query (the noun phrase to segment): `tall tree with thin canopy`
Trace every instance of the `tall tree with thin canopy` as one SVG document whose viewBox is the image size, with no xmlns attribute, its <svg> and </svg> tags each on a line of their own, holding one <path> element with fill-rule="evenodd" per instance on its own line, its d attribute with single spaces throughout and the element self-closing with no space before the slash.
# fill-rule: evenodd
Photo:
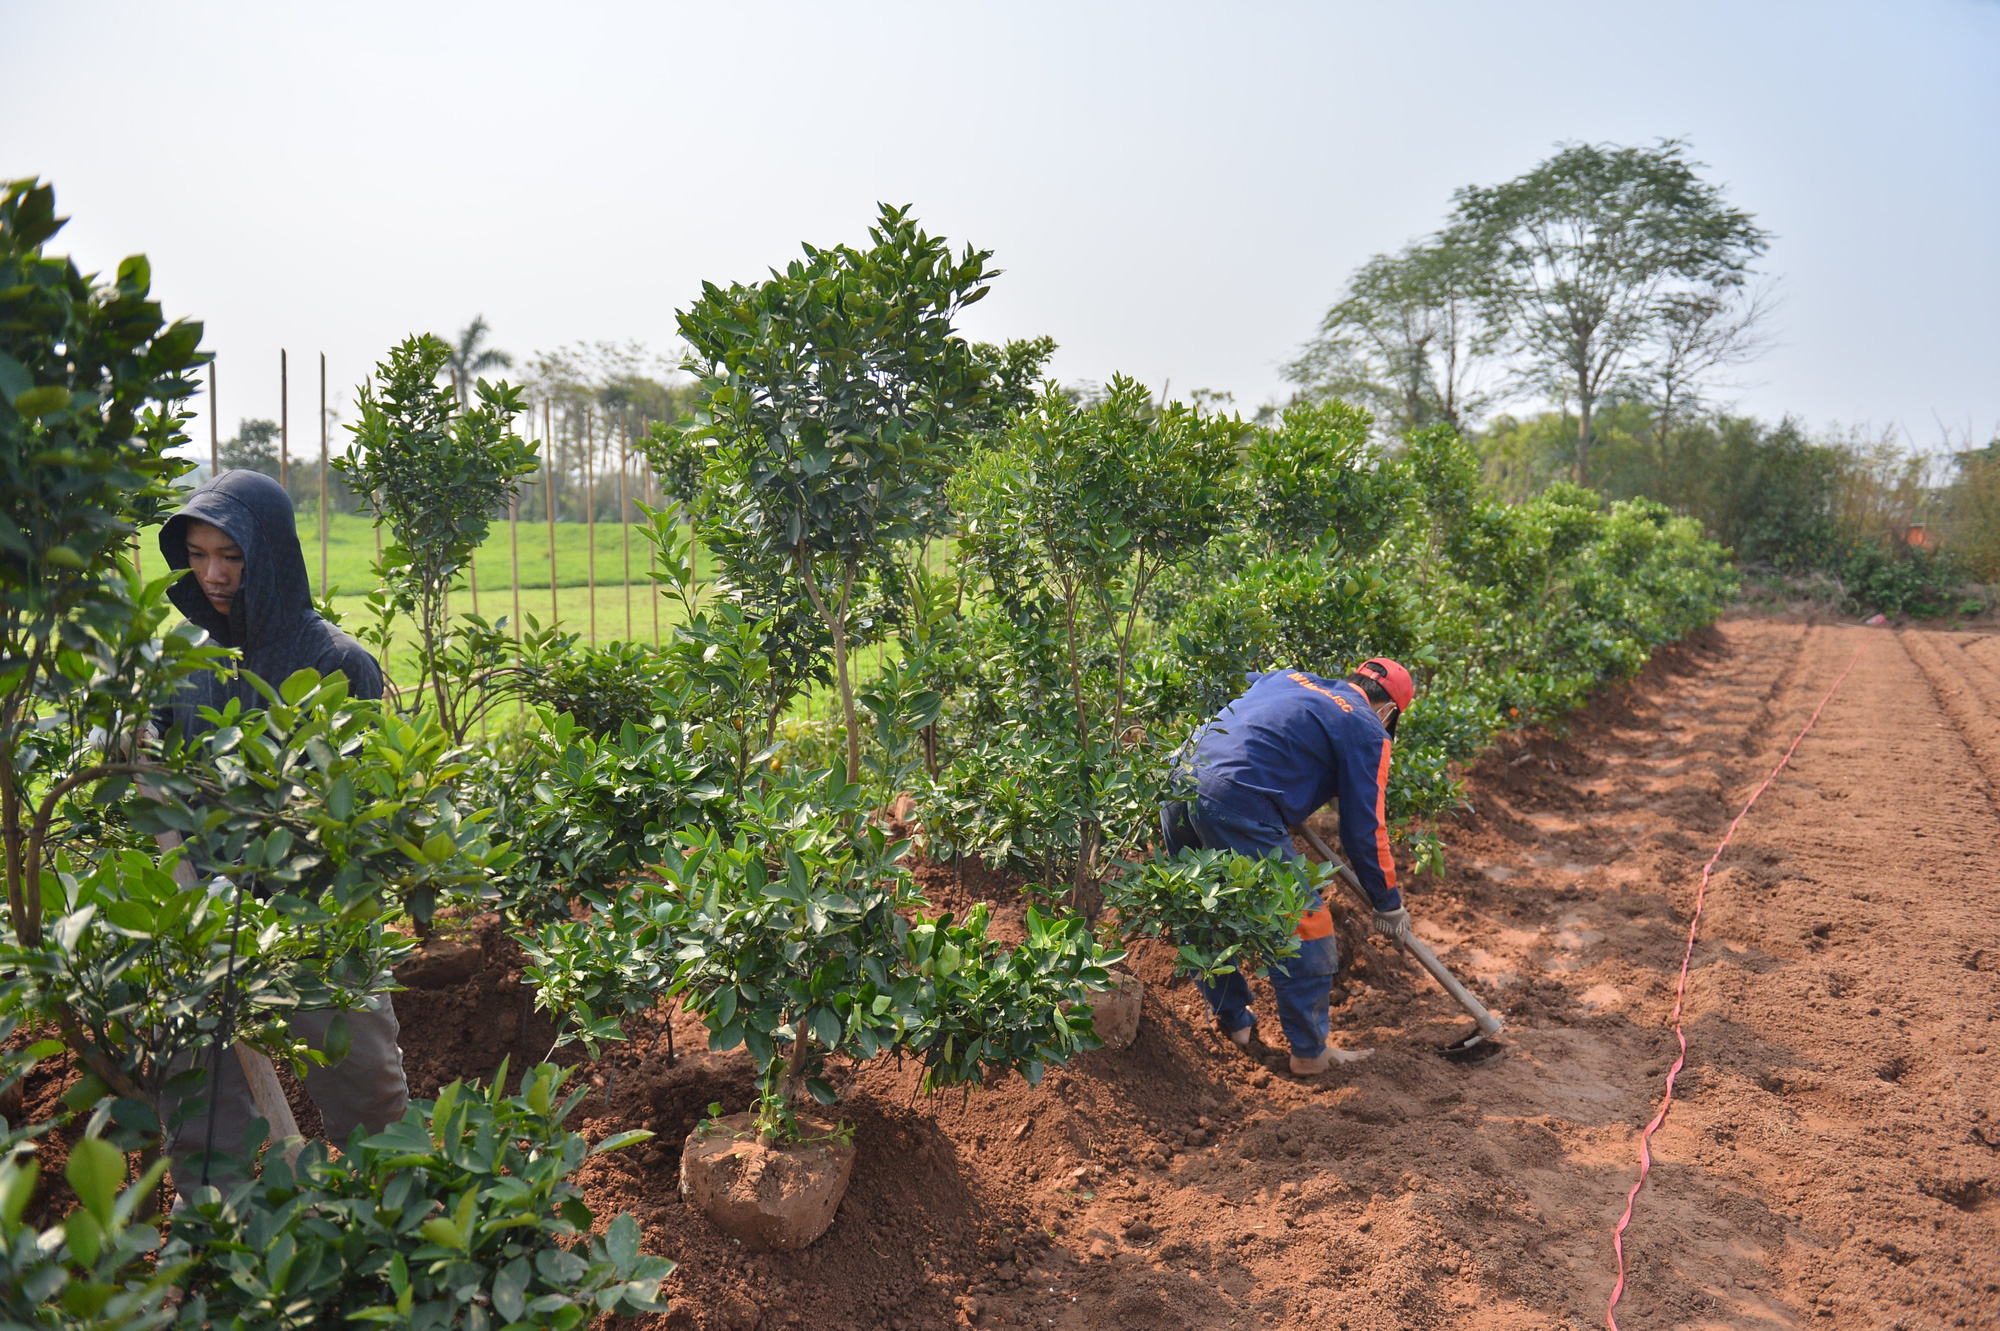
<svg viewBox="0 0 2000 1331">
<path fill-rule="evenodd" d="M 1486 307 L 1519 358 L 1523 384 L 1575 403 L 1579 412 L 1573 479 L 1588 484 L 1595 408 L 1607 395 L 1627 385 L 1644 347 L 1657 338 L 1674 292 L 1733 288 L 1742 282 L 1770 239 L 1748 213 L 1727 205 L 1721 187 L 1703 179 L 1681 140 L 1664 140 L 1652 147 L 1572 144 L 1515 180 L 1491 187 L 1470 186 L 1457 191 L 1450 235 L 1494 257 Z"/>
<path fill-rule="evenodd" d="M 1484 370 L 1501 332 L 1488 320 L 1485 296 L 1492 260 L 1468 235 L 1456 234 L 1414 242 L 1395 255 L 1375 255 L 1353 275 L 1342 298 L 1324 316 L 1317 334 L 1283 373 L 1315 400 L 1335 398 L 1366 406 L 1399 434 L 1443 422 L 1463 432 L 1492 400 L 1484 388 Z"/>
</svg>

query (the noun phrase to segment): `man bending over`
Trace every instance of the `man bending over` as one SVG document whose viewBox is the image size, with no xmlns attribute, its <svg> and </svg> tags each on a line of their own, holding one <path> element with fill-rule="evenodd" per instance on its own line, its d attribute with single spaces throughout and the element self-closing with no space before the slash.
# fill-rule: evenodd
<svg viewBox="0 0 2000 1331">
<path fill-rule="evenodd" d="M 1278 852 L 1295 859 L 1290 830 L 1331 799 L 1338 799 L 1342 849 L 1374 906 L 1375 930 L 1394 938 L 1410 926 L 1396 882 L 1384 806 L 1393 734 L 1415 691 L 1409 672 L 1395 661 L 1373 657 L 1339 682 L 1296 669 L 1255 677 L 1248 690 L 1196 733 L 1182 762 L 1196 782 L 1193 800 L 1168 804 L 1162 816 L 1169 854 L 1191 844 L 1253 856 Z M 1317 895 L 1297 925 L 1299 955 L 1273 967 L 1270 976 L 1295 1075 L 1318 1075 L 1334 1061 L 1328 1045 L 1330 991 L 1338 960 L 1331 917 Z M 1248 1046 L 1255 1023 L 1248 983 L 1240 971 L 1201 985 L 1218 1028 L 1240 1046 Z"/>
</svg>

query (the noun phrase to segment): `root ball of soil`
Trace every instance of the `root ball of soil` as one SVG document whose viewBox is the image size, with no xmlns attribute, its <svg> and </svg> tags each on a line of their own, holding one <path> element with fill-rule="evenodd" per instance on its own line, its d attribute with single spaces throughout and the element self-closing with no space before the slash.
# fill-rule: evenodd
<svg viewBox="0 0 2000 1331">
<path fill-rule="evenodd" d="M 812 1243 L 830 1228 L 849 1181 L 855 1155 L 853 1143 L 830 1136 L 802 1143 L 765 1145 L 747 1112 L 699 1124 L 686 1140 L 681 1161 L 680 1191 L 721 1230 L 753 1250 L 795 1251 Z"/>
</svg>

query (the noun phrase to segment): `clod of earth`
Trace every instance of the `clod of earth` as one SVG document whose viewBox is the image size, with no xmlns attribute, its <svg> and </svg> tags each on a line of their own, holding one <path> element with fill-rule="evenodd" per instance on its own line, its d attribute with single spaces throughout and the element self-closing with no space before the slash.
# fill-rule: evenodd
<svg viewBox="0 0 2000 1331">
<path fill-rule="evenodd" d="M 1144 985 L 1137 975 L 1114 971 L 1116 988 L 1092 994 L 1089 1001 L 1093 1011 L 1096 1033 L 1107 1049 L 1125 1049 L 1136 1040 L 1143 1005 Z"/>
<path fill-rule="evenodd" d="M 855 1156 L 853 1144 L 832 1135 L 794 1144 L 766 1145 L 761 1139 L 749 1113 L 703 1122 L 687 1138 L 681 1159 L 680 1192 L 725 1233 L 753 1250 L 793 1251 L 810 1245 L 830 1228 L 849 1181 Z"/>
<path fill-rule="evenodd" d="M 425 948 L 396 967 L 394 973 L 398 982 L 410 988 L 440 989 L 467 982 L 479 971 L 483 955 L 481 945 L 457 943 L 434 938 Z"/>
</svg>

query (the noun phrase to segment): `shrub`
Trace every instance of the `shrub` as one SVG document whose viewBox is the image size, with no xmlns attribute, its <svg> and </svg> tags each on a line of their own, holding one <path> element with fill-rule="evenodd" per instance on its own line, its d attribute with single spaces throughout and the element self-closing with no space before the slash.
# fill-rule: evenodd
<svg viewBox="0 0 2000 1331">
<path fill-rule="evenodd" d="M 1255 516 L 1248 530 L 1266 552 L 1307 549 L 1331 542 L 1349 557 L 1366 557 L 1400 525 L 1413 487 L 1406 473 L 1388 461 L 1371 439 L 1373 421 L 1369 413 L 1338 400 L 1290 405 L 1282 414 L 1277 429 L 1255 435 L 1241 460 L 1239 483 L 1246 512 Z"/>
<path fill-rule="evenodd" d="M 1037 1079 L 1045 1064 L 1094 1045 L 1086 1015 L 1063 1015 L 1061 1007 L 1108 983 L 1102 957 L 1085 929 L 1047 923 L 1009 955 L 989 943 L 981 913 L 956 927 L 949 919 L 910 921 L 925 904 L 899 860 L 904 850 L 854 808 L 855 790 L 829 778 L 829 785 L 746 795 L 744 823 L 732 845 L 712 833 L 683 835 L 662 866 L 679 963 L 674 983 L 689 1009 L 703 1015 L 714 1050 L 745 1046 L 761 1073 L 756 1118 L 766 1136 L 791 1139 L 799 1132 L 791 1101 L 801 1091 L 828 1105 L 836 1095 L 819 1071 L 827 1055 L 841 1054 L 861 1062 L 893 1049 L 914 1053 L 925 1066 L 924 1086 L 934 1089 L 1012 1070 Z"/>
<path fill-rule="evenodd" d="M 711 448 L 692 507 L 708 548 L 768 589 L 789 581 L 817 613 L 828 637 L 846 732 L 847 781 L 860 781 L 859 730 L 849 658 L 865 626 L 857 621 L 861 599 L 901 542 L 940 534 L 937 498 L 972 420 L 967 414 L 985 389 L 985 368 L 951 326 L 959 311 L 987 293 L 989 253 L 969 246 L 955 259 L 947 242 L 923 232 L 906 210 L 882 206 L 867 249 L 806 246 L 804 258 L 755 286 L 705 284 L 701 299 L 677 319 L 701 378 L 701 412 L 691 434 Z"/>
<path fill-rule="evenodd" d="M 1840 574 L 1847 591 L 1847 608 L 1858 614 L 1877 611 L 1890 616 L 1935 617 L 1954 612 L 1963 600 L 1961 592 L 1968 578 L 1949 552 L 1903 546 L 1891 549 L 1878 542 L 1859 542 L 1841 564 Z"/>
<path fill-rule="evenodd" d="M 659 858 L 680 828 L 729 820 L 728 785 L 705 755 L 695 752 L 687 729 L 665 722 L 644 730 L 626 720 L 616 735 L 599 739 L 567 716 L 543 712 L 539 725 L 484 753 L 473 777 L 481 800 L 492 802 L 495 827 L 507 837 L 513 860 L 497 883 L 501 908 L 525 925 L 567 916 L 567 902 L 578 894 L 602 890 Z"/>
<path fill-rule="evenodd" d="M 642 643 L 612 643 L 600 648 L 581 644 L 579 634 L 565 634 L 516 688 L 530 706 L 558 715 L 567 714 L 581 731 L 600 738 L 618 736 L 627 723 L 644 728 L 656 717 L 678 714 L 677 673 L 661 650 Z"/>
<path fill-rule="evenodd" d="M 0 1323 L 10 1328 L 47 1328 L 51 1331 L 150 1331 L 173 1323 L 175 1311 L 168 1301 L 189 1263 L 170 1254 L 159 1255 L 160 1235 L 151 1224 L 134 1220 L 165 1172 L 166 1161 L 157 1161 L 128 1187 L 125 1154 L 93 1134 L 72 1145 L 64 1174 L 80 1205 L 61 1224 L 42 1231 L 23 1220 L 39 1179 L 39 1163 L 12 1151 L 0 1163 Z"/>
<path fill-rule="evenodd" d="M 587 918 L 548 922 L 537 936 L 518 939 L 530 962 L 523 978 L 534 987 L 536 1006 L 552 1015 L 558 1030 L 554 1049 L 581 1039 L 593 1060 L 599 1056 L 601 1042 L 624 1039 L 623 1018 L 657 1004 L 672 975 L 676 941 L 664 919 L 665 910 L 656 892 L 642 886 L 581 894 Z"/>
<path fill-rule="evenodd" d="M 466 409 L 451 384 L 436 382 L 452 351 L 440 338 L 424 333 L 399 343 L 358 392 L 358 420 L 349 426 L 357 448 L 331 464 L 389 527 L 394 537 L 379 571 L 398 611 L 415 615 L 420 638 L 420 663 L 431 706 L 456 741 L 462 741 L 482 710 L 473 680 L 451 669 L 452 637 L 446 611 L 448 593 L 487 534 L 492 513 L 504 504 L 518 477 L 533 473 L 539 464 L 533 449 L 513 431 L 513 421 L 523 409 L 518 388 L 477 381 L 477 405 Z"/>
<path fill-rule="evenodd" d="M 90 1075 L 71 1102 L 85 1108 L 99 1095 L 111 1094 L 113 1122 L 127 1148 L 151 1148 L 172 1128 L 160 1111 L 201 1082 L 194 1056 L 239 1037 L 301 1067 L 307 1055 L 286 1034 L 285 1015 L 297 1005 L 349 1007 L 363 1000 L 400 953 L 401 942 L 384 927 L 398 911 L 426 920 L 441 893 L 476 892 L 511 856 L 487 840 L 482 817 L 462 815 L 441 793 L 456 769 L 439 761 L 445 740 L 433 719 L 411 723 L 384 716 L 379 703 L 349 700 L 344 680 L 301 670 L 276 691 L 264 684 L 266 709 L 207 711 L 213 729 L 134 768 L 148 783 L 138 795 L 122 773 L 100 774 L 99 798 L 123 797 L 134 828 L 185 836 L 185 845 L 157 861 L 151 847 L 83 846 L 61 852 L 43 882 L 56 911 L 47 928 L 0 935 L 0 963 L 22 979 L 9 1001 L 59 1028 Z M 183 859 L 197 871 L 179 882 L 172 871 Z M 234 892 L 209 886 L 219 876 L 243 887 Z"/>
<path fill-rule="evenodd" d="M 175 1218 L 169 1255 L 187 1254 L 196 1261 L 186 1278 L 193 1325 L 274 1328 L 356 1321 L 426 1328 L 481 1327 L 570 1328 L 595 1315 L 664 1312 L 657 1288 L 674 1263 L 640 1253 L 640 1226 L 622 1213 L 599 1238 L 573 1177 L 586 1160 L 651 1138 L 644 1130 L 619 1133 L 593 1146 L 561 1125 L 586 1092 L 556 1101 L 569 1070 L 544 1065 L 529 1072 L 519 1095 L 506 1095 L 504 1062 L 490 1087 L 452 1082 L 432 1101 L 414 1101 L 401 1120 L 371 1137 L 360 1128 L 337 1159 L 320 1142 L 307 1143 L 294 1166 L 267 1156 L 259 1179 L 238 1185 L 227 1198 L 214 1188 L 199 1189 Z"/>
<path fill-rule="evenodd" d="M 1157 858 L 1135 865 L 1104 883 L 1105 904 L 1116 911 L 1125 936 L 1163 938 L 1176 947 L 1176 973 L 1211 979 L 1239 971 L 1258 975 L 1298 954 L 1297 922 L 1311 903 L 1312 893 L 1331 879 L 1329 867 L 1274 854 L 1259 858 L 1206 849 L 1185 849 L 1172 858 Z"/>
</svg>

